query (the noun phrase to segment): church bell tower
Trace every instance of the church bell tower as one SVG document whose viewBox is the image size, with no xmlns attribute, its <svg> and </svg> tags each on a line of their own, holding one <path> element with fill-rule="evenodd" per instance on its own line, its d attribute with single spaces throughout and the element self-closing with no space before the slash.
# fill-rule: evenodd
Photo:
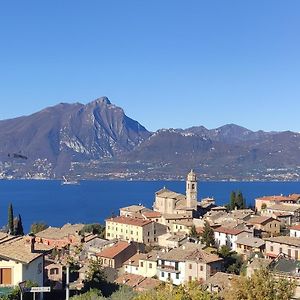
<svg viewBox="0 0 300 300">
<path fill-rule="evenodd" d="M 187 174 L 186 187 L 186 195 L 187 207 L 190 208 L 196 209 L 197 207 L 197 178 L 196 174 L 192 169 L 188 175 Z"/>
</svg>

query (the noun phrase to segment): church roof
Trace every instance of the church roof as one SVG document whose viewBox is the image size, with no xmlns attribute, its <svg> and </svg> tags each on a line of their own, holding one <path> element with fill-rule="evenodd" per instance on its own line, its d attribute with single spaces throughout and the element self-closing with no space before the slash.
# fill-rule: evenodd
<svg viewBox="0 0 300 300">
<path fill-rule="evenodd" d="M 169 198 L 177 200 L 185 200 L 186 198 L 186 196 L 182 194 L 168 190 L 169 189 L 164 189 L 159 191 L 155 194 L 158 195 L 160 197 L 165 198 Z"/>
</svg>

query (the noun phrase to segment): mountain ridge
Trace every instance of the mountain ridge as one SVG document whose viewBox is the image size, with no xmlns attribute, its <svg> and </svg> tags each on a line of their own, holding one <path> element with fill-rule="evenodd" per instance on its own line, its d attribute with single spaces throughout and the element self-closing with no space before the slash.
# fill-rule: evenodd
<svg viewBox="0 0 300 300">
<path fill-rule="evenodd" d="M 202 178 L 209 180 L 298 180 L 300 139 L 300 134 L 292 131 L 277 132 L 253 131 L 235 124 L 226 124 L 214 129 L 208 129 L 201 125 L 183 129 L 160 129 L 154 132 L 150 132 L 139 122 L 127 116 L 122 108 L 112 104 L 108 98 L 104 96 L 96 99 L 86 104 L 76 103 L 60 103 L 29 115 L 0 121 L 0 178 L 60 178 L 64 175 L 85 179 L 104 179 L 108 178 L 127 179 L 180 179 L 186 172 L 188 168 L 194 168 Z"/>
</svg>

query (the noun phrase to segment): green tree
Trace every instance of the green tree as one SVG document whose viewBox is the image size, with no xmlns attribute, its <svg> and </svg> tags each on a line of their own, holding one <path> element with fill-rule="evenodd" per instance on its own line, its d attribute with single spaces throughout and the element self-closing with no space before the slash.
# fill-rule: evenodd
<svg viewBox="0 0 300 300">
<path fill-rule="evenodd" d="M 287 300 L 291 299 L 294 293 L 296 285 L 295 281 L 291 281 L 287 279 L 279 279 L 275 278 L 273 274 L 267 269 L 259 269 L 254 272 L 253 276 L 249 278 L 242 276 L 236 279 L 233 279 L 231 287 L 225 292 L 224 297 L 225 300 Z"/>
<path fill-rule="evenodd" d="M 241 256 L 234 251 L 230 251 L 232 250 L 226 245 L 222 245 L 218 251 L 218 255 L 224 259 L 224 268 L 225 272 L 236 274 L 240 274 L 241 269 L 243 265 L 243 260 Z"/>
<path fill-rule="evenodd" d="M 181 285 L 177 287 L 170 285 L 160 285 L 157 289 L 145 292 L 138 295 L 134 300 L 216 300 L 219 298 L 214 294 L 212 294 L 207 291 L 205 291 L 203 287 L 197 282 L 192 281 L 183 286 Z"/>
<path fill-rule="evenodd" d="M 101 224 L 97 223 L 92 223 L 94 224 L 87 224 L 81 229 L 80 234 L 83 235 L 85 234 L 83 233 L 91 233 L 97 235 L 101 238 L 105 238 L 105 226 Z"/>
<path fill-rule="evenodd" d="M 192 225 L 190 232 L 190 237 L 197 238 L 199 237 L 199 233 L 198 235 L 195 225 Z"/>
<path fill-rule="evenodd" d="M 245 200 L 243 196 L 242 192 L 238 191 L 237 195 L 236 196 L 236 201 L 235 201 L 237 209 L 244 209 L 246 207 L 245 202 Z"/>
<path fill-rule="evenodd" d="M 36 222 L 38 223 L 33 223 L 30 228 L 30 232 L 33 234 L 35 234 L 48 228 L 49 227 L 46 223 L 42 222 Z"/>
<path fill-rule="evenodd" d="M 204 225 L 204 229 L 201 238 L 202 243 L 209 247 L 210 246 L 214 246 L 215 242 L 214 236 L 214 232 L 207 221 L 205 221 Z"/>
<path fill-rule="evenodd" d="M 21 216 L 19 213 L 16 224 L 14 231 L 15 231 L 15 235 L 24 235 L 24 232 L 22 222 Z"/>
<path fill-rule="evenodd" d="M 234 210 L 236 205 L 236 194 L 233 190 L 230 195 L 230 199 L 229 208 L 230 210 Z"/>
<path fill-rule="evenodd" d="M 14 234 L 14 219 L 13 208 L 12 203 L 10 203 L 8 209 L 8 230 L 9 234 L 15 235 Z"/>
</svg>

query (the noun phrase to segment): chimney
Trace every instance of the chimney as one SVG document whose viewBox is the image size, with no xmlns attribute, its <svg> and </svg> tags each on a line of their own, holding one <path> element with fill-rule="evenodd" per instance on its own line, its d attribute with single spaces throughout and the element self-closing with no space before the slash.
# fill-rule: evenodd
<svg viewBox="0 0 300 300">
<path fill-rule="evenodd" d="M 25 247 L 31 252 L 29 253 L 34 253 L 34 251 L 35 237 L 33 236 L 29 236 L 29 235 L 25 237 Z"/>
</svg>

